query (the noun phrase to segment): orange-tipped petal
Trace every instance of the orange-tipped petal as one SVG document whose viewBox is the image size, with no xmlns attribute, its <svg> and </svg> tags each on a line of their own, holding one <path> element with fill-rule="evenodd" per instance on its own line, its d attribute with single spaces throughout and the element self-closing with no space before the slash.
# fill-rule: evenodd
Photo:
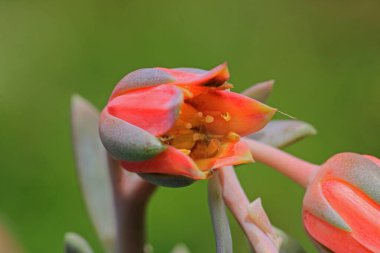
<svg viewBox="0 0 380 253">
<path fill-rule="evenodd" d="M 163 134 L 169 130 L 174 124 L 178 116 L 180 108 L 183 102 L 182 90 L 172 85 L 162 85 L 149 88 L 135 90 L 117 97 L 110 102 L 107 107 L 109 113 L 114 116 L 143 129 L 156 136 Z"/>
<path fill-rule="evenodd" d="M 198 159 L 195 161 L 199 168 L 204 171 L 209 170 L 214 168 L 218 168 L 226 166 L 235 165 L 246 163 L 250 163 L 254 161 L 251 154 L 250 150 L 247 144 L 243 140 L 235 143 L 230 142 L 222 144 L 219 154 L 215 157 L 204 159 Z"/>
<path fill-rule="evenodd" d="M 305 227 L 310 236 L 320 243 L 328 248 L 334 252 L 339 253 L 373 253 L 373 252 L 351 237 L 351 233 L 337 228 L 310 213 L 306 211 L 303 214 L 303 219 Z"/>
<path fill-rule="evenodd" d="M 217 87 L 225 83 L 230 77 L 227 65 L 228 64 L 224 63 L 214 68 L 209 71 L 204 71 L 196 69 L 170 69 L 160 68 L 164 71 L 176 79 L 176 85 L 193 86 Z"/>
<path fill-rule="evenodd" d="M 231 131 L 243 136 L 251 134 L 259 130 L 265 126 L 272 117 L 276 111 L 276 109 L 270 107 L 258 101 L 233 92 L 220 90 L 209 90 L 207 93 L 203 93 L 195 97 L 189 101 L 197 110 L 202 111 L 204 115 L 209 115 L 211 120 L 205 125 L 207 130 L 211 133 L 216 134 L 226 134 Z"/>
<path fill-rule="evenodd" d="M 141 173 L 155 173 L 162 174 L 183 176 L 191 178 L 196 180 L 205 179 L 207 175 L 200 170 L 190 157 L 173 147 L 168 146 L 168 148 L 157 156 L 145 161 L 139 162 L 122 161 L 122 166 L 127 170 L 132 172 Z"/>
<path fill-rule="evenodd" d="M 375 252 L 380 252 L 380 205 L 366 195 L 358 189 L 341 180 L 329 180 L 322 183 L 323 192 L 326 198 L 333 207 L 347 223 L 352 228 L 351 236 L 367 248 Z"/>
</svg>

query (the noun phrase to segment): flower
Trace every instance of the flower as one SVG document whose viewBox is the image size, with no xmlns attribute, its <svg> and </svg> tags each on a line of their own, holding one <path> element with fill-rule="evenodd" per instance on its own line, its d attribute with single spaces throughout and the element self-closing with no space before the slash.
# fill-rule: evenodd
<svg viewBox="0 0 380 253">
<path fill-rule="evenodd" d="M 123 78 L 116 86 L 106 106 L 102 112 L 100 123 L 100 136 L 104 146 L 114 158 L 120 161 L 122 166 L 129 171 L 147 175 L 154 174 L 186 177 L 193 180 L 207 179 L 212 173 L 213 169 L 223 166 L 245 163 L 253 161 L 249 149 L 244 141 L 240 140 L 240 136 L 248 135 L 264 127 L 274 114 L 276 110 L 251 98 L 229 91 L 232 85 L 228 83 L 229 73 L 226 64 L 222 64 L 209 71 L 187 68 L 168 69 L 164 68 L 149 68 L 136 70 Z"/>
<path fill-rule="evenodd" d="M 334 156 L 321 166 L 309 185 L 304 199 L 303 216 L 304 225 L 308 233 L 316 242 L 337 253 L 380 252 L 380 160 L 371 156 L 365 156 L 352 153 L 343 153 Z"/>
</svg>

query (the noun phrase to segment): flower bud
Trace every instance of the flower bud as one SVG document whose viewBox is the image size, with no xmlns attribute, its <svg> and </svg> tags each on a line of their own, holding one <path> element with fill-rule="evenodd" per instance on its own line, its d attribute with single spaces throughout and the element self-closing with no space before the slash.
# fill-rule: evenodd
<svg viewBox="0 0 380 253">
<path fill-rule="evenodd" d="M 304 225 L 309 235 L 318 243 L 332 251 L 338 253 L 380 252 L 380 160 L 374 157 L 360 155 L 352 153 L 343 153 L 334 156 L 327 161 L 318 171 L 309 185 L 304 199 L 303 216 Z"/>
</svg>

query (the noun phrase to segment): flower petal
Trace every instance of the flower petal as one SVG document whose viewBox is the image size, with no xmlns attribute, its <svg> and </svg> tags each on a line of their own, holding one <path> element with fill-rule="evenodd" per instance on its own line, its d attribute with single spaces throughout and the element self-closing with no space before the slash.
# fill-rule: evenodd
<svg viewBox="0 0 380 253">
<path fill-rule="evenodd" d="M 182 90 L 172 85 L 161 85 L 159 86 L 132 91 L 117 97 L 110 102 L 107 107 L 110 114 L 127 122 L 143 129 L 156 136 L 163 134 L 169 130 L 174 124 L 178 116 L 180 107 L 183 102 Z"/>
<path fill-rule="evenodd" d="M 106 108 L 102 113 L 100 119 L 100 127 L 99 129 L 100 137 L 104 146 L 107 150 L 115 159 L 120 160 L 140 161 L 150 159 L 166 149 L 166 146 L 162 145 L 158 139 L 154 136 L 140 128 L 113 116 L 108 113 Z"/>
<path fill-rule="evenodd" d="M 243 136 L 254 133 L 264 127 L 277 110 L 255 100 L 233 92 L 220 90 L 213 90 L 209 89 L 207 93 L 203 93 L 188 101 L 189 103 L 195 107 L 199 111 L 203 112 L 204 115 L 209 115 L 213 117 L 213 122 L 206 124 L 206 129 L 213 134 L 226 134 L 231 131 Z M 228 114 L 230 117 L 226 119 L 224 115 Z"/>
<path fill-rule="evenodd" d="M 352 229 L 351 236 L 363 245 L 375 252 L 380 252 L 380 219 L 379 221 L 380 213 L 380 205 L 371 199 L 358 189 L 341 180 L 330 180 L 322 182 L 322 186 L 323 192 L 326 198 L 333 207 L 348 224 Z"/>
<path fill-rule="evenodd" d="M 374 251 L 368 249 L 351 237 L 350 232 L 345 231 L 337 228 L 306 211 L 303 211 L 303 219 L 305 227 L 307 231 L 314 239 L 334 252 L 341 253 L 370 253 Z"/>
<path fill-rule="evenodd" d="M 174 76 L 177 82 L 174 84 L 178 85 L 182 85 L 186 86 L 187 85 L 196 86 L 217 87 L 225 83 L 230 77 L 227 65 L 228 64 L 224 63 L 214 68 L 209 71 L 204 71 L 196 69 L 188 69 L 184 68 L 176 69 L 171 69 L 159 68 L 172 76 Z"/>
<path fill-rule="evenodd" d="M 138 88 L 144 88 L 160 84 L 164 84 L 171 83 L 175 81 L 174 77 L 168 73 L 158 68 L 142 68 L 144 69 L 139 69 L 128 74 L 121 80 L 119 82 L 114 89 L 112 94 L 111 99 L 122 94 L 130 90 Z"/>
<path fill-rule="evenodd" d="M 246 163 L 250 163 L 254 161 L 251 154 L 250 150 L 247 144 L 243 140 L 235 143 L 230 142 L 228 143 L 223 143 L 220 150 L 218 155 L 215 157 L 204 159 L 198 159 L 195 161 L 199 168 L 203 171 L 207 171 L 212 169 L 226 166 L 235 165 Z"/>
<path fill-rule="evenodd" d="M 196 180 L 205 179 L 207 175 L 200 170 L 190 157 L 173 147 L 168 146 L 166 150 L 155 157 L 146 161 L 138 162 L 122 161 L 122 166 L 127 170 L 132 172 L 141 173 L 155 173 L 173 175 L 185 176 Z"/>
</svg>

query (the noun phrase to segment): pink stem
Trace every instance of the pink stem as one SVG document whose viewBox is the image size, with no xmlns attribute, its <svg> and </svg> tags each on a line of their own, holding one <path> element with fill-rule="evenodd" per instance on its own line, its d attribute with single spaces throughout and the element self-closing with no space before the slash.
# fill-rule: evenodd
<svg viewBox="0 0 380 253">
<path fill-rule="evenodd" d="M 254 159 L 275 169 L 288 177 L 297 183 L 306 188 L 310 180 L 314 173 L 320 166 L 304 161 L 278 149 L 257 141 L 245 137 L 244 141 L 245 140 L 249 146 L 252 153 Z"/>
<path fill-rule="evenodd" d="M 144 246 L 146 242 L 146 209 L 150 198 L 157 188 L 158 187 L 142 179 L 137 174 L 130 174 L 127 176 L 125 175 L 126 182 L 124 182 L 125 188 L 124 187 L 123 205 L 119 218 L 121 223 L 122 247 L 122 252 L 127 253 L 131 252 L 142 253 L 144 252 Z M 127 187 L 129 183 L 130 187 Z"/>
<path fill-rule="evenodd" d="M 241 186 L 233 168 L 234 167 L 224 167 L 220 169 L 220 173 L 218 173 L 221 179 L 222 190 L 223 198 L 226 204 L 229 208 L 244 231 L 252 246 L 257 252 L 274 253 L 278 253 L 277 249 L 269 237 L 255 224 L 251 220 L 248 215 L 248 209 L 249 201 L 244 191 Z"/>
<path fill-rule="evenodd" d="M 146 241 L 145 224 L 146 220 L 145 217 L 147 204 L 150 198 L 157 188 L 158 187 L 142 179 L 134 173 L 130 173 L 125 171 L 119 167 L 119 169 L 113 171 L 113 177 L 115 189 L 117 194 L 116 198 L 117 208 L 117 214 L 119 242 L 118 248 L 118 253 L 127 253 L 131 252 L 136 253 L 144 253 L 144 245 Z"/>
</svg>

